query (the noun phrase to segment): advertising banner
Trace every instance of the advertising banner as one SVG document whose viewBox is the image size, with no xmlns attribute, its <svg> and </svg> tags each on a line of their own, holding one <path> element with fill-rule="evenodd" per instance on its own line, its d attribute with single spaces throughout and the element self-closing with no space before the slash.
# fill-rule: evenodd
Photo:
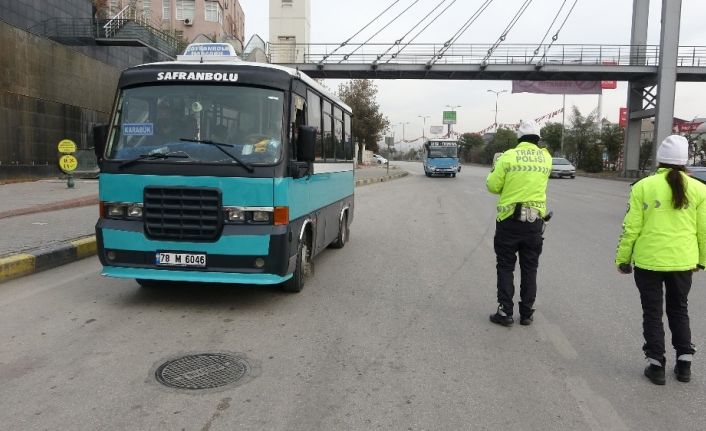
<svg viewBox="0 0 706 431">
<path fill-rule="evenodd" d="M 430 126 L 430 134 L 436 135 L 445 133 L 444 132 L 444 126 Z"/>
<path fill-rule="evenodd" d="M 538 81 L 512 80 L 512 93 L 558 94 L 572 94 L 579 95 L 602 94 L 601 81 Z"/>
</svg>

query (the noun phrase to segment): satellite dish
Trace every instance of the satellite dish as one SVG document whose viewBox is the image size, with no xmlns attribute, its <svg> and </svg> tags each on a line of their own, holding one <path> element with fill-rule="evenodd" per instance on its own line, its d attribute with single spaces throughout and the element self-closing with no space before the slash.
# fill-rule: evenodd
<svg viewBox="0 0 706 431">
<path fill-rule="evenodd" d="M 191 106 L 192 112 L 197 113 L 201 112 L 203 110 L 203 106 L 197 101 L 198 102 L 193 102 Z"/>
</svg>

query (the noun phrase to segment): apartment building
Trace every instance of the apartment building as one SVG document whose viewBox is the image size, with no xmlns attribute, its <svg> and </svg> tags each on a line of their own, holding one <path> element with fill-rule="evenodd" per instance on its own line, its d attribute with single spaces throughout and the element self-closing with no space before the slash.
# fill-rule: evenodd
<svg viewBox="0 0 706 431">
<path fill-rule="evenodd" d="M 108 16 L 113 17 L 130 4 L 140 13 L 149 18 L 155 27 L 181 34 L 188 42 L 195 41 L 207 41 L 206 37 L 216 42 L 229 41 L 235 42 L 236 48 L 241 50 L 244 43 L 244 13 L 239 0 L 107 0 Z"/>
</svg>

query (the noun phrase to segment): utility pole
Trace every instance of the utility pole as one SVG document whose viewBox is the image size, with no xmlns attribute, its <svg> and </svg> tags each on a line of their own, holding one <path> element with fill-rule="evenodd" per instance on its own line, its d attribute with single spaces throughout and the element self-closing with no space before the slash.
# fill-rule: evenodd
<svg viewBox="0 0 706 431">
<path fill-rule="evenodd" d="M 506 91 L 508 90 L 500 90 L 500 91 L 488 89 L 487 92 L 490 92 L 495 94 L 496 95 L 495 108 L 495 115 L 494 119 L 495 131 L 497 134 L 498 126 L 497 118 L 498 108 L 498 102 L 499 94 L 508 92 Z"/>
</svg>

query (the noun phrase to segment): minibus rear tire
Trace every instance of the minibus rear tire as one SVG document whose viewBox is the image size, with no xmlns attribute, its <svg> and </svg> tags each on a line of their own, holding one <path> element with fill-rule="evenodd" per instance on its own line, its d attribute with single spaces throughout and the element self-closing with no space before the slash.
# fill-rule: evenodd
<svg viewBox="0 0 706 431">
<path fill-rule="evenodd" d="M 345 212 L 339 223 L 339 233 L 335 241 L 331 244 L 331 248 L 339 249 L 343 248 L 348 240 L 349 234 L 347 219 L 347 212 Z"/>
</svg>

